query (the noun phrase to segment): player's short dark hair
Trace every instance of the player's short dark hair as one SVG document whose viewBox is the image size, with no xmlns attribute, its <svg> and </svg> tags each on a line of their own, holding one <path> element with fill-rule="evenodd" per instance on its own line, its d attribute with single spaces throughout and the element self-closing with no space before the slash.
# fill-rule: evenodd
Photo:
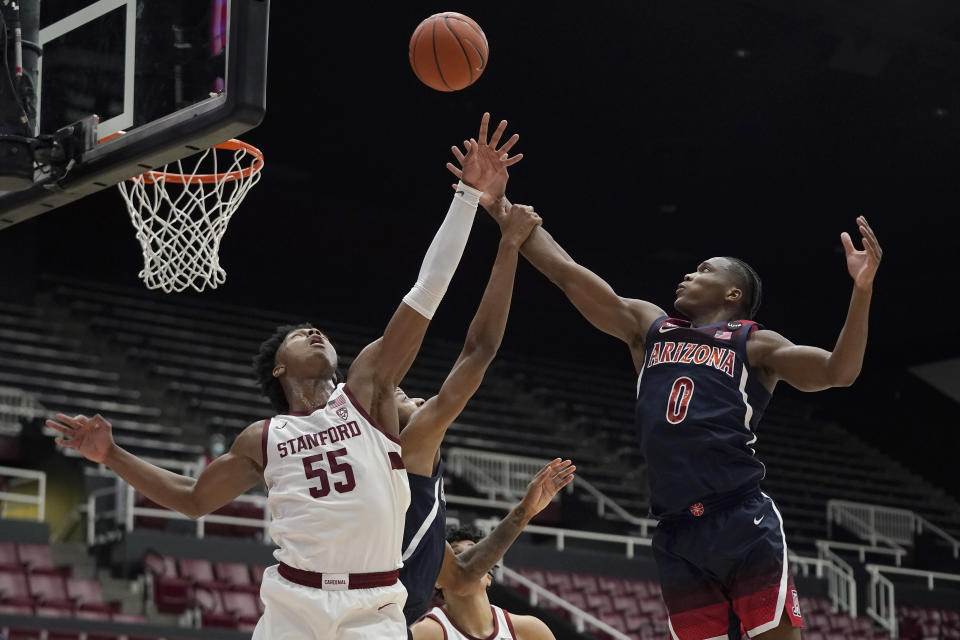
<svg viewBox="0 0 960 640">
<path fill-rule="evenodd" d="M 451 544 L 468 540 L 477 543 L 484 538 L 483 532 L 477 527 L 471 524 L 465 524 L 454 527 L 455 526 L 447 527 L 446 540 Z"/>
<path fill-rule="evenodd" d="M 756 271 L 744 261 L 736 257 L 727 256 L 723 258 L 728 261 L 730 266 L 728 270 L 733 276 L 737 287 L 741 290 L 743 295 L 741 304 L 741 308 L 747 319 L 753 320 L 760 306 L 762 295 L 762 282 Z"/>
<path fill-rule="evenodd" d="M 279 380 L 273 376 L 273 371 L 276 365 L 276 356 L 279 348 L 288 334 L 293 331 L 300 329 L 309 329 L 314 328 L 309 322 L 295 325 L 285 325 L 277 327 L 274 333 L 260 344 L 258 353 L 253 357 L 253 366 L 257 382 L 261 390 L 276 411 L 281 414 L 289 411 L 289 404 Z"/>
</svg>

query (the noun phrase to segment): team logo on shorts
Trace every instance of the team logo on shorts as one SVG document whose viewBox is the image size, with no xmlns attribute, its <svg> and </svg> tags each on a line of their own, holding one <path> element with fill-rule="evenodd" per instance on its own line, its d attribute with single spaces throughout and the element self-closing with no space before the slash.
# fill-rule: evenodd
<svg viewBox="0 0 960 640">
<path fill-rule="evenodd" d="M 343 406 L 336 409 L 337 415 L 343 420 L 347 419 L 349 413 L 347 407 Z"/>
<path fill-rule="evenodd" d="M 689 510 L 691 514 L 697 517 L 701 516 L 704 512 L 704 508 L 702 504 L 698 502 L 690 506 Z"/>
<path fill-rule="evenodd" d="M 792 588 L 791 592 L 793 601 L 792 612 L 795 617 L 800 618 L 801 616 L 799 599 L 797 590 Z"/>
</svg>

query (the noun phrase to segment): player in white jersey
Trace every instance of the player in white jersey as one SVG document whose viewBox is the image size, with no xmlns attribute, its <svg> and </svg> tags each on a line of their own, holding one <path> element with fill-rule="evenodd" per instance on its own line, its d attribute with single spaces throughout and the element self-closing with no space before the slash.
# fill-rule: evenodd
<svg viewBox="0 0 960 640">
<path fill-rule="evenodd" d="M 482 577 L 468 593 L 443 593 L 445 605 L 432 608 L 424 617 L 411 627 L 413 640 L 554 640 L 555 637 L 546 624 L 534 616 L 524 615 L 512 615 L 507 611 L 490 603 L 486 592 L 492 581 L 489 574 Z M 480 532 L 470 526 L 451 531 L 446 538 L 456 554 L 461 554 L 474 546 L 480 539 Z"/>
<path fill-rule="evenodd" d="M 45 424 L 62 434 L 56 442 L 108 467 L 151 500 L 194 518 L 213 512 L 264 480 L 267 486 L 272 536 L 280 547 L 275 555 L 280 563 L 267 570 L 260 592 L 266 609 L 254 633 L 255 640 L 346 640 L 406 638 L 402 609 L 407 593 L 397 579 L 403 523 L 409 495 L 399 444 L 399 421 L 394 392 L 419 351 L 424 334 L 457 266 L 471 228 L 479 197 L 490 180 L 504 167 L 516 163 L 522 156 L 507 157 L 518 136 L 514 136 L 497 148 L 507 122 L 501 122 L 487 143 L 489 114 L 483 114 L 478 141 L 469 141 L 468 164 L 449 210 L 425 256 L 418 279 L 388 323 L 383 336 L 363 349 L 351 364 L 345 385 L 337 382 L 337 353 L 326 336 L 312 326 L 283 327 L 262 345 L 254 363 L 261 386 L 279 414 L 272 419 L 255 421 L 238 436 L 229 451 L 211 462 L 196 479 L 168 472 L 133 456 L 114 443 L 109 422 L 98 415 L 92 417 L 59 415 Z"/>
</svg>

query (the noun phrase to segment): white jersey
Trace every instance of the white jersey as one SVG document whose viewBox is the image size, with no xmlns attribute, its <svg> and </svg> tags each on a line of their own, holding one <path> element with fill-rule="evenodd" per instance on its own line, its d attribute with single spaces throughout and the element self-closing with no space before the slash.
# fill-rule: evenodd
<svg viewBox="0 0 960 640">
<path fill-rule="evenodd" d="M 264 478 L 268 491 L 267 506 L 271 514 L 270 535 L 280 548 L 273 554 L 281 562 L 298 569 L 320 573 L 364 573 L 392 571 L 401 567 L 401 548 L 406 510 L 410 501 L 410 491 L 401 456 L 400 442 L 379 429 L 343 383 L 331 394 L 327 405 L 307 415 L 279 415 L 265 422 L 263 437 Z"/>
<path fill-rule="evenodd" d="M 482 640 L 468 633 L 459 628 L 441 607 L 434 607 L 425 615 L 440 624 L 444 631 L 445 640 Z M 495 627 L 493 633 L 483 640 L 517 640 L 518 636 L 515 632 L 508 612 L 491 604 L 491 610 L 493 614 Z"/>
</svg>

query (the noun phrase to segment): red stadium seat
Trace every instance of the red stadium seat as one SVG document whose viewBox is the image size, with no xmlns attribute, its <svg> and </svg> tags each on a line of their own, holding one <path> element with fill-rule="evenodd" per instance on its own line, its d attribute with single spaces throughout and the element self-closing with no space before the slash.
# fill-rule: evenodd
<svg viewBox="0 0 960 640">
<path fill-rule="evenodd" d="M 144 559 L 144 564 L 151 581 L 154 602 L 159 612 L 181 614 L 191 605 L 191 582 L 177 576 L 175 561 L 171 557 L 148 554 Z"/>
<path fill-rule="evenodd" d="M 30 593 L 29 587 L 25 575 L 22 571 L 17 570 L 15 571 L 0 571 L 0 603 L 15 606 L 23 606 L 32 607 L 34 604 L 34 599 Z"/>
<path fill-rule="evenodd" d="M 624 618 L 627 628 L 630 633 L 648 629 L 652 629 L 652 623 L 646 616 L 638 614 L 626 614 Z"/>
<path fill-rule="evenodd" d="M 44 632 L 36 630 L 12 629 L 7 637 L 8 640 L 44 640 Z"/>
<path fill-rule="evenodd" d="M 224 608 L 219 592 L 210 589 L 202 588 L 197 588 L 195 592 L 195 600 L 201 611 L 201 626 L 208 627 L 234 628 L 238 625 L 235 617 Z"/>
<path fill-rule="evenodd" d="M 573 574 L 572 578 L 574 586 L 583 591 L 590 593 L 598 591 L 598 586 L 596 578 L 592 575 L 578 574 Z"/>
<path fill-rule="evenodd" d="M 596 616 L 622 633 L 627 633 L 628 629 L 624 617 L 619 614 L 612 613 L 601 616 Z"/>
<path fill-rule="evenodd" d="M 250 571 L 253 583 L 258 586 L 261 585 L 266 567 L 259 565 L 250 565 Z"/>
<path fill-rule="evenodd" d="M 640 597 L 646 597 L 651 595 L 647 581 L 633 580 L 627 580 L 624 584 L 627 593 L 631 593 Z"/>
<path fill-rule="evenodd" d="M 182 558 L 177 561 L 180 577 L 188 580 L 192 582 L 194 586 L 200 586 L 208 589 L 215 590 L 223 589 L 229 586 L 215 578 L 212 564 L 207 559 Z"/>
<path fill-rule="evenodd" d="M 615 610 L 625 615 L 634 615 L 640 613 L 640 608 L 637 599 L 633 596 L 617 596 L 613 598 L 613 606 Z"/>
<path fill-rule="evenodd" d="M 74 603 L 67 593 L 64 578 L 58 574 L 32 574 L 27 577 L 30 593 L 40 607 L 73 611 Z"/>
<path fill-rule="evenodd" d="M 830 629 L 834 631 L 840 630 L 844 631 L 853 630 L 853 621 L 849 616 L 840 614 L 834 614 L 829 616 L 829 621 Z"/>
<path fill-rule="evenodd" d="M 109 613 L 119 610 L 119 602 L 109 603 L 104 602 L 103 599 L 99 581 L 91 579 L 68 578 L 66 583 L 68 596 L 76 602 L 78 609 L 86 611 L 100 611 Z"/>
<path fill-rule="evenodd" d="M 586 595 L 586 600 L 588 611 L 597 617 L 602 619 L 608 615 L 612 615 L 614 610 L 612 598 L 608 594 L 602 593 L 592 593 L 588 592 Z"/>
<path fill-rule="evenodd" d="M 600 590 L 609 594 L 612 596 L 619 596 L 627 593 L 626 587 L 623 579 L 604 576 L 598 577 L 598 585 Z"/>
<path fill-rule="evenodd" d="M 224 609 L 233 615 L 241 626 L 256 625 L 260 615 L 259 611 L 256 604 L 256 599 L 254 595 L 250 593 L 225 591 L 220 594 Z"/>
<path fill-rule="evenodd" d="M 555 571 L 545 571 L 546 586 L 552 590 L 556 591 L 562 589 L 568 589 L 574 586 L 570 573 Z"/>
<path fill-rule="evenodd" d="M 217 581 L 227 586 L 230 590 L 237 591 L 242 591 L 255 594 L 259 592 L 259 585 L 253 583 L 250 576 L 250 572 L 247 566 L 240 563 L 222 562 L 214 563 L 214 575 Z"/>
<path fill-rule="evenodd" d="M 0 542 L 0 570 L 8 570 L 17 571 L 22 570 L 23 566 L 19 558 L 15 544 L 8 542 Z"/>
<path fill-rule="evenodd" d="M 54 566 L 49 545 L 27 544 L 18 544 L 18 555 L 20 560 L 26 567 L 29 573 L 38 573 L 58 575 L 69 575 L 70 572 L 68 568 L 58 568 Z"/>
</svg>

